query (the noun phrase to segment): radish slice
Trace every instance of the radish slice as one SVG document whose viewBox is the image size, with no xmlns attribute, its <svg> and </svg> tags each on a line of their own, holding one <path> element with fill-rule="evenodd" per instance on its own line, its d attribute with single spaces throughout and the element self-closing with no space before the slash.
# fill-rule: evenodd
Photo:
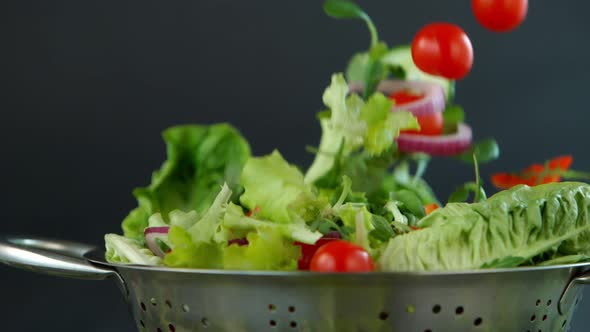
<svg viewBox="0 0 590 332">
<path fill-rule="evenodd" d="M 388 96 L 396 92 L 406 90 L 415 92 L 424 96 L 421 99 L 398 106 L 393 106 L 391 110 L 394 111 L 408 111 L 417 116 L 421 116 L 428 115 L 435 112 L 443 112 L 446 106 L 446 99 L 443 88 L 439 85 L 435 83 L 420 81 L 386 80 L 380 83 L 377 90 Z M 362 91 L 362 85 L 357 83 L 353 83 L 349 85 L 350 92 L 358 93 Z"/>
<path fill-rule="evenodd" d="M 435 136 L 430 136 L 415 134 L 402 134 L 397 138 L 398 148 L 400 152 L 423 152 L 431 155 L 440 156 L 450 156 L 458 154 L 466 150 L 470 147 L 472 139 L 472 131 L 470 127 L 463 123 L 458 124 L 457 132 L 449 135 Z"/>
<path fill-rule="evenodd" d="M 164 242 L 168 243 L 168 234 L 170 227 L 165 226 L 163 227 L 149 227 L 145 229 L 144 234 L 146 240 L 146 244 L 149 249 L 156 255 L 160 257 L 164 257 L 166 253 L 162 251 L 162 250 L 156 241 L 159 239 Z"/>
</svg>

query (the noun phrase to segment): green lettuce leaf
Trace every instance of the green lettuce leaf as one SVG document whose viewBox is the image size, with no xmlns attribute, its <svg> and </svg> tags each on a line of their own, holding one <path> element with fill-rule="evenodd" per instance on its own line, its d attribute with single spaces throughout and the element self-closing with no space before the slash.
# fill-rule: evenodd
<svg viewBox="0 0 590 332">
<path fill-rule="evenodd" d="M 127 264 L 150 265 L 161 265 L 162 262 L 160 257 L 154 255 L 150 250 L 143 247 L 138 241 L 115 234 L 105 234 L 105 240 L 106 252 L 105 257 L 108 262 L 112 263 Z"/>
<path fill-rule="evenodd" d="M 234 244 L 225 248 L 223 254 L 224 268 L 232 270 L 297 270 L 297 261 L 301 254 L 300 246 L 296 246 L 290 241 L 286 240 L 281 231 L 275 228 L 262 228 L 255 232 L 248 233 L 247 239 L 250 243 L 246 246 L 241 246 Z"/>
<path fill-rule="evenodd" d="M 186 268 L 198 268 L 219 269 L 223 268 L 223 246 L 217 243 L 211 242 L 195 242 L 188 231 L 179 226 L 172 226 L 169 231 L 168 238 L 173 247 L 172 251 L 164 256 L 164 264 L 169 267 Z"/>
<path fill-rule="evenodd" d="M 480 203 L 450 203 L 419 221 L 418 226 L 424 229 L 395 237 L 390 240 L 379 262 L 380 267 L 386 271 L 462 270 L 484 267 L 504 267 L 515 266 L 545 252 L 552 252 L 575 241 L 578 245 L 575 249 L 581 254 L 590 249 L 590 242 L 582 243 L 578 240 L 585 237 L 590 229 L 590 219 L 587 207 L 590 203 L 590 188 L 588 184 L 570 182 L 546 184 L 534 187 L 518 186 L 499 193 Z"/>
<path fill-rule="evenodd" d="M 414 116 L 407 112 L 390 112 L 392 104 L 382 93 L 375 93 L 368 100 L 366 104 L 358 95 L 354 94 L 347 96 L 349 88 L 342 74 L 333 74 L 330 86 L 325 90 L 323 98 L 324 104 L 330 109 L 329 116 L 323 115 L 320 119 L 322 134 L 317 155 L 305 175 L 305 183 L 326 187 L 336 186 L 344 174 L 352 179 L 355 191 L 369 192 L 365 186 L 361 184 L 369 180 L 371 186 L 380 183 L 389 167 L 393 164 L 394 140 L 402 129 L 419 129 L 418 123 Z"/>
<path fill-rule="evenodd" d="M 172 251 L 165 256 L 164 261 L 166 265 L 176 267 L 203 268 L 223 268 L 222 252 L 223 248 L 227 243 L 228 235 L 225 229 L 222 225 L 222 220 L 225 214 L 228 201 L 233 193 L 225 183 L 211 205 L 201 219 L 189 228 L 185 229 L 180 226 L 172 226 L 169 231 L 168 240 Z"/>
<path fill-rule="evenodd" d="M 242 238 L 251 232 L 259 232 L 270 231 L 274 233 L 280 234 L 284 237 L 291 240 L 309 244 L 315 243 L 322 235 L 320 232 L 311 230 L 304 222 L 282 223 L 278 223 L 271 221 L 257 219 L 245 216 L 240 206 L 230 203 L 225 214 L 223 222 L 223 226 L 229 230 L 237 238 Z"/>
<path fill-rule="evenodd" d="M 236 198 L 242 191 L 239 181 L 241 169 L 250 155 L 250 149 L 248 144 L 235 128 L 227 124 L 217 124 L 209 126 L 197 125 L 186 125 L 169 128 L 163 134 L 167 149 L 167 158 L 160 170 L 153 172 L 151 184 L 147 187 L 135 189 L 134 194 L 138 201 L 139 206 L 130 212 L 121 225 L 125 236 L 143 242 L 143 231 L 148 225 L 148 218 L 156 213 L 161 213 L 165 218 L 173 210 L 189 211 L 194 210 L 199 214 L 203 213 L 212 203 L 221 185 L 226 181 Z"/>
<path fill-rule="evenodd" d="M 305 184 L 303 174 L 294 166 L 288 164 L 277 150 L 271 154 L 263 157 L 250 158 L 244 167 L 241 181 L 244 187 L 244 194 L 240 197 L 240 201 L 243 205 L 251 210 L 259 207 L 258 215 L 263 219 L 267 219 L 281 223 L 312 220 L 319 213 L 325 202 L 320 202 L 312 191 L 312 187 Z"/>
</svg>

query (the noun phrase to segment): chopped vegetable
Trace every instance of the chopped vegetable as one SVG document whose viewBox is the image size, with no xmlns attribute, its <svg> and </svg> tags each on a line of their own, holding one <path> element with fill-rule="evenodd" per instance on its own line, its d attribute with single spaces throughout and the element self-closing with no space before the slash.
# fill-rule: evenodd
<svg viewBox="0 0 590 332">
<path fill-rule="evenodd" d="M 311 261 L 310 267 L 311 271 L 318 272 L 370 272 L 374 270 L 374 264 L 368 253 L 361 247 L 342 240 L 334 240 L 320 247 L 314 255 Z"/>
<path fill-rule="evenodd" d="M 566 177 L 570 179 L 578 178 L 583 174 L 579 172 L 571 173 L 567 173 L 573 161 L 571 156 L 566 155 L 551 159 L 543 164 L 533 164 L 525 169 L 518 173 L 497 173 L 492 175 L 491 180 L 493 185 L 499 189 L 507 189 L 520 184 L 525 184 L 531 186 L 533 186 L 541 184 L 561 181 L 562 177 Z"/>
<path fill-rule="evenodd" d="M 480 24 L 490 30 L 496 32 L 505 32 L 513 30 L 523 23 L 526 17 L 528 9 L 528 0 L 472 0 L 472 8 L 474 15 Z"/>
<path fill-rule="evenodd" d="M 455 134 L 436 136 L 432 136 L 416 134 L 411 134 L 405 133 L 400 135 L 397 140 L 399 150 L 405 152 L 421 152 L 436 156 L 454 156 L 467 150 L 470 146 L 472 138 L 472 130 L 467 124 L 459 124 L 457 131 Z"/>
<path fill-rule="evenodd" d="M 432 23 L 422 28 L 413 39 L 412 46 L 412 56 L 416 66 L 423 71 L 432 75 L 440 76 L 454 80 L 463 78 L 471 69 L 473 62 L 473 50 L 471 42 L 465 32 L 458 26 L 448 23 Z"/>
</svg>

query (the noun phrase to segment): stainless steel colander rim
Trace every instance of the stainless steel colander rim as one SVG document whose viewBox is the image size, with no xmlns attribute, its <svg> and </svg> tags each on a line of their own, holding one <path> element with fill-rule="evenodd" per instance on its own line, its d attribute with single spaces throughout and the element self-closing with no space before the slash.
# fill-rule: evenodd
<svg viewBox="0 0 590 332">
<path fill-rule="evenodd" d="M 418 272 L 414 271 L 378 272 L 331 273 L 317 273 L 306 271 L 290 271 L 244 270 L 206 269 L 174 268 L 158 266 L 151 266 L 132 264 L 119 264 L 106 262 L 103 250 L 95 249 L 85 254 L 84 257 L 91 263 L 116 269 L 124 269 L 138 271 L 175 273 L 186 274 L 207 275 L 212 276 L 216 275 L 233 276 L 246 276 L 277 277 L 281 278 L 288 277 L 301 277 L 306 278 L 324 276 L 333 278 L 336 277 L 361 277 L 365 278 L 376 277 L 398 276 L 417 277 L 426 277 L 462 275 L 471 275 L 501 273 L 511 273 L 534 272 L 561 269 L 577 269 L 586 270 L 590 269 L 590 262 L 542 266 L 525 266 L 512 268 L 479 269 L 467 270 L 445 271 L 424 271 Z"/>
</svg>

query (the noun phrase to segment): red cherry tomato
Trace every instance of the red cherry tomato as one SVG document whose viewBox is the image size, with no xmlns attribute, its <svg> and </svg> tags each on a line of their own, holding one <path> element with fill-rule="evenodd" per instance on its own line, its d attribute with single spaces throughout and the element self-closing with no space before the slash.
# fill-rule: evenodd
<svg viewBox="0 0 590 332">
<path fill-rule="evenodd" d="M 343 240 L 336 240 L 328 243 L 319 248 L 312 258 L 310 266 L 310 271 L 323 272 L 369 272 L 374 270 L 374 265 L 372 260 L 367 251 L 365 251 L 362 247 Z"/>
<path fill-rule="evenodd" d="M 422 116 L 415 116 L 420 126 L 420 130 L 409 130 L 401 131 L 401 133 L 414 134 L 433 136 L 440 136 L 443 132 L 443 125 L 444 121 L 443 116 L 441 112 L 435 112 L 430 114 Z"/>
<path fill-rule="evenodd" d="M 314 255 L 320 247 L 327 243 L 339 239 L 335 238 L 330 238 L 325 237 L 318 239 L 315 244 L 307 244 L 299 242 L 293 243 L 301 247 L 301 256 L 298 262 L 298 270 L 309 270 L 311 261 Z"/>
<path fill-rule="evenodd" d="M 420 30 L 413 40 L 411 51 L 413 60 L 417 67 L 428 74 L 444 77 L 450 79 L 462 79 L 470 70 L 473 63 L 473 48 L 470 40 L 464 31 L 459 27 L 455 25 L 447 23 L 434 23 L 426 26 Z"/>
<path fill-rule="evenodd" d="M 528 9 L 528 0 L 472 0 L 472 8 L 474 15 L 480 24 L 491 31 L 500 32 L 506 32 L 514 29 L 522 23 L 526 17 Z"/>
<path fill-rule="evenodd" d="M 395 105 L 402 105 L 414 102 L 419 100 L 423 98 L 425 94 L 417 93 L 407 90 L 400 90 L 394 92 L 390 94 L 390 99 L 394 100 L 395 101 Z"/>
<path fill-rule="evenodd" d="M 416 117 L 421 129 L 419 131 L 411 130 L 402 131 L 402 133 L 415 134 L 434 136 L 441 135 L 443 131 L 443 118 L 442 113 L 438 112 L 423 116 L 416 116 Z M 390 95 L 390 99 L 394 100 L 396 105 L 402 105 L 417 101 L 423 98 L 423 94 L 416 93 L 406 90 L 401 90 L 395 92 Z"/>
</svg>

